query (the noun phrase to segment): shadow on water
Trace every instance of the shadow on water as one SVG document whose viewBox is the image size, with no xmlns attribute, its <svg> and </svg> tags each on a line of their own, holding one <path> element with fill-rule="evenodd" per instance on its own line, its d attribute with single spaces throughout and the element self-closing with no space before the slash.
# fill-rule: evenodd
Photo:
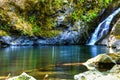
<svg viewBox="0 0 120 80">
<path fill-rule="evenodd" d="M 72 63 L 77 63 L 84 62 L 88 59 L 97 55 L 100 53 L 104 53 L 108 51 L 107 47 L 103 46 L 82 46 L 75 45 L 71 46 L 50 46 L 30 47 L 25 46 L 21 47 L 17 46 L 18 47 L 13 46 L 6 48 L 4 48 L 0 49 L 0 76 L 8 75 L 10 72 L 11 76 L 14 76 L 19 75 L 23 72 L 29 73 L 28 74 L 33 76 L 37 79 L 39 80 L 43 79 L 46 74 L 48 75 L 48 79 L 55 79 L 59 80 L 62 79 L 69 80 L 73 80 L 74 75 L 87 70 L 87 68 L 81 65 L 73 65 L 65 66 L 61 64 Z"/>
</svg>

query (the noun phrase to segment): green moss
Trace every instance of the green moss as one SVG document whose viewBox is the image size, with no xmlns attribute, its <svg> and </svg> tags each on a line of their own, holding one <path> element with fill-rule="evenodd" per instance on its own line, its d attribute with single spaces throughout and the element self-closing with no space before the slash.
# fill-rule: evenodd
<svg viewBox="0 0 120 80">
<path fill-rule="evenodd" d="M 115 37 L 119 39 L 120 39 L 120 18 L 114 25 L 114 29 L 111 33 L 111 35 L 117 36 Z"/>
<path fill-rule="evenodd" d="M 120 35 L 120 24 L 118 23 L 115 28 L 116 28 L 114 34 L 114 35 L 118 36 L 116 35 Z"/>
<path fill-rule="evenodd" d="M 0 36 L 7 36 L 8 34 L 6 31 L 0 30 Z"/>
<path fill-rule="evenodd" d="M 22 75 L 17 78 L 13 80 L 29 80 L 31 78 L 23 75 Z"/>
<path fill-rule="evenodd" d="M 69 7 L 70 4 L 68 3 L 72 3 L 71 6 L 73 8 L 73 12 L 70 14 L 68 16 L 67 14 L 64 22 L 67 24 L 69 24 L 68 21 L 69 19 L 71 24 L 75 24 L 73 23 L 79 20 L 79 19 L 85 21 L 83 22 L 91 23 L 99 13 L 102 8 L 107 6 L 108 4 L 112 2 L 112 0 L 9 0 L 3 0 L 3 4 L 0 7 L 0 23 L 1 25 L 0 29 L 5 31 L 8 33 L 13 33 L 17 31 L 18 32 L 17 34 L 33 36 L 35 35 L 38 36 L 52 37 L 57 35 L 62 31 L 58 31 L 57 29 L 54 30 L 56 19 L 52 16 L 58 16 L 54 14 L 58 14 L 59 11 L 62 10 L 63 6 Z"/>
</svg>

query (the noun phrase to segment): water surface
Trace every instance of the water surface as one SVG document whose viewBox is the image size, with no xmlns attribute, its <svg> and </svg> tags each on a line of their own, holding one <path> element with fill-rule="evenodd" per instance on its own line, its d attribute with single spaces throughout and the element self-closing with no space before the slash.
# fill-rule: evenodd
<svg viewBox="0 0 120 80">
<path fill-rule="evenodd" d="M 88 59 L 97 55 L 101 53 L 104 53 L 108 51 L 107 47 L 103 46 L 82 46 L 76 45 L 72 46 L 50 46 L 30 47 L 22 46 L 24 47 L 16 47 L 14 46 L 6 48 L 1 48 L 0 51 L 0 76 L 7 76 L 10 72 L 11 76 L 19 75 L 23 72 L 27 72 L 26 73 L 35 77 L 36 79 L 41 80 L 43 79 L 46 74 L 48 75 L 48 79 L 50 79 L 55 80 L 53 79 L 59 80 L 64 79 L 69 80 L 73 80 L 74 75 L 87 70 L 84 66 L 64 66 L 61 64 L 72 63 L 77 63 L 84 62 Z"/>
</svg>

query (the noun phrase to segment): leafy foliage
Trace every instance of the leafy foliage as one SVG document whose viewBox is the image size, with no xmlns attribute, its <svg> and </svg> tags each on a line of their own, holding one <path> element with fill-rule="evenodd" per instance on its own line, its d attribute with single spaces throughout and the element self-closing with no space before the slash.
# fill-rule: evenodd
<svg viewBox="0 0 120 80">
<path fill-rule="evenodd" d="M 27 35 L 25 34 L 32 36 L 36 35 L 37 36 L 41 36 L 50 37 L 58 35 L 58 33 L 60 33 L 61 32 L 57 30 L 53 32 L 55 25 L 56 27 L 55 21 L 56 23 L 56 18 L 54 17 L 58 16 L 56 14 L 62 10 L 65 5 L 68 7 L 70 7 L 69 6 L 73 8 L 73 12 L 67 15 L 65 19 L 66 20 L 65 22 L 67 23 L 67 20 L 70 20 L 70 23 L 73 24 L 80 19 L 88 23 L 92 22 L 96 17 L 99 13 L 102 8 L 107 7 L 107 5 L 113 1 L 114 0 L 3 0 L 2 4 L 0 7 L 0 29 L 5 31 L 9 33 L 16 32 L 16 30 L 19 34 L 23 35 Z M 68 1 L 68 3 L 65 3 L 65 1 Z"/>
</svg>

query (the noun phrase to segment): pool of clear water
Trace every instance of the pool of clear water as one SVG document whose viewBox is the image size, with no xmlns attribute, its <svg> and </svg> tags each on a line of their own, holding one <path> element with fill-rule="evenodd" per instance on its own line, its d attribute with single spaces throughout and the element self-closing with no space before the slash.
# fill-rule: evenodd
<svg viewBox="0 0 120 80">
<path fill-rule="evenodd" d="M 69 63 L 70 64 L 75 63 L 79 63 L 84 62 L 88 59 L 93 57 L 99 54 L 108 52 L 108 48 L 105 46 L 99 46 L 75 45 L 71 45 L 67 46 L 41 46 L 37 47 L 29 46 L 13 46 L 6 48 L 1 48 L 0 51 L 0 76 L 6 76 L 9 74 L 11 75 L 9 76 L 14 76 L 19 75 L 23 72 L 25 72 L 30 75 L 34 77 L 38 80 L 42 80 L 45 76 L 46 75 L 48 75 L 48 80 L 50 79 L 53 80 L 62 80 L 60 79 L 68 80 L 72 80 L 74 79 L 74 75 L 79 73 L 82 72 L 86 71 L 88 69 L 84 66 L 80 65 L 74 65 L 64 66 L 61 64 L 65 64 Z"/>
</svg>

